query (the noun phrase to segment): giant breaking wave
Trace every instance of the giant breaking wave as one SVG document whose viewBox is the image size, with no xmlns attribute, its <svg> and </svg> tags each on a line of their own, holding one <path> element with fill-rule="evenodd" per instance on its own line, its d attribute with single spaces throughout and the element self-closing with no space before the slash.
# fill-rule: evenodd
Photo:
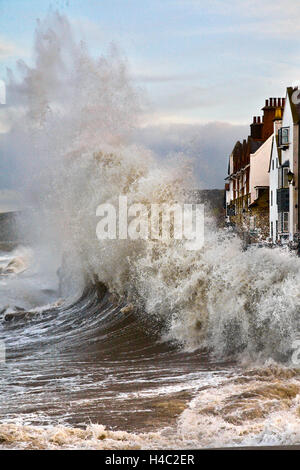
<svg viewBox="0 0 300 470">
<path fill-rule="evenodd" d="M 191 351 L 201 347 L 220 357 L 247 353 L 249 357 L 289 360 L 293 340 L 299 328 L 300 274 L 300 260 L 286 251 L 254 248 L 244 251 L 238 238 L 216 228 L 212 217 L 206 213 L 205 246 L 199 251 L 187 251 L 184 241 L 170 240 L 167 244 L 155 241 L 107 240 L 99 241 L 96 237 L 96 208 L 101 203 L 111 203 L 117 206 L 119 195 L 127 195 L 129 203 L 170 203 L 183 201 L 185 190 L 191 186 L 192 172 L 190 163 L 181 155 L 170 161 L 161 161 L 147 149 L 134 144 L 132 130 L 139 125 L 142 114 L 142 92 L 134 87 L 125 61 L 113 45 L 107 54 L 95 58 L 90 55 L 85 44 L 77 40 L 66 18 L 58 14 L 50 14 L 45 21 L 38 23 L 35 38 L 35 56 L 32 66 L 19 61 L 17 72 L 8 74 L 8 107 L 5 112 L 11 130 L 1 139 L 4 150 L 17 159 L 19 187 L 25 195 L 30 211 L 19 220 L 20 229 L 32 243 L 52 250 L 54 259 L 60 258 L 61 296 L 80 295 L 87 283 L 101 282 L 113 293 L 136 306 L 141 315 L 153 319 L 162 325 L 161 336 Z"/>
</svg>

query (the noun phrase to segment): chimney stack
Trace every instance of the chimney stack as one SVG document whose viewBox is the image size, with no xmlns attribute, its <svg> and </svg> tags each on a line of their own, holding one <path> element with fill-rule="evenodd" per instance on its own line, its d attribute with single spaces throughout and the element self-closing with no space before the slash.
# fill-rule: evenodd
<svg viewBox="0 0 300 470">
<path fill-rule="evenodd" d="M 261 121 L 261 117 L 259 116 L 255 116 L 254 115 L 252 124 L 250 126 L 250 136 L 255 140 L 261 140 L 262 138 L 262 132 L 263 124 Z"/>
<path fill-rule="evenodd" d="M 274 119 L 279 119 L 279 115 L 281 115 L 284 104 L 284 98 L 277 98 L 271 97 L 268 99 L 266 99 L 264 108 L 262 108 L 263 112 L 263 119 L 262 140 L 264 141 L 268 139 L 272 135 L 274 127 L 273 124 Z"/>
</svg>

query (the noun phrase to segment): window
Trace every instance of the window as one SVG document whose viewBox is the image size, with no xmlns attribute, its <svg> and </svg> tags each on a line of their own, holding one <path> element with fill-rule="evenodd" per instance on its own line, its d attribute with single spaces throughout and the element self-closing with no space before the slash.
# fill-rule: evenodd
<svg viewBox="0 0 300 470">
<path fill-rule="evenodd" d="M 288 176 L 287 177 L 289 169 L 287 168 L 283 168 L 283 182 L 282 187 L 287 188 L 289 187 Z"/>
<path fill-rule="evenodd" d="M 278 220 L 276 220 L 276 241 L 278 237 Z"/>
<path fill-rule="evenodd" d="M 289 230 L 289 213 L 287 212 L 281 212 L 283 213 L 279 213 L 279 226 L 281 230 L 281 232 L 288 232 Z"/>
<path fill-rule="evenodd" d="M 283 232 L 288 232 L 289 230 L 289 225 L 288 221 L 289 217 L 289 213 L 288 212 L 284 212 L 283 215 Z"/>
<path fill-rule="evenodd" d="M 272 170 L 274 170 L 274 158 L 272 161 Z"/>
<path fill-rule="evenodd" d="M 271 222 L 271 228 L 270 233 L 270 237 L 273 238 L 273 222 Z"/>
<path fill-rule="evenodd" d="M 286 146 L 290 145 L 289 144 L 289 127 L 283 127 L 278 130 L 278 141 L 279 147 Z"/>
<path fill-rule="evenodd" d="M 278 188 L 287 188 L 289 187 L 288 178 L 287 173 L 288 175 L 289 168 L 287 167 L 282 167 L 284 168 L 280 168 L 278 172 Z"/>
<path fill-rule="evenodd" d="M 271 189 L 271 206 L 273 206 L 273 192 Z"/>
<path fill-rule="evenodd" d="M 277 190 L 277 200 L 278 212 L 289 212 L 289 189 L 287 188 L 281 188 Z"/>
</svg>

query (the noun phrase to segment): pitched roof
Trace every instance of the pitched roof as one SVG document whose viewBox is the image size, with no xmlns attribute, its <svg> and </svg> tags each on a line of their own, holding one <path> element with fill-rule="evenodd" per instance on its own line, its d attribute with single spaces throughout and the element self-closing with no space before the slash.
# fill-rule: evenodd
<svg viewBox="0 0 300 470">
<path fill-rule="evenodd" d="M 279 143 L 278 134 L 274 135 L 273 133 L 272 145 L 270 154 L 269 167 L 268 171 L 269 173 L 271 168 L 271 164 L 273 153 L 273 147 L 275 143 L 277 149 L 277 153 L 279 165 L 283 164 L 282 163 L 282 150 L 279 146 Z"/>
<path fill-rule="evenodd" d="M 250 144 L 250 152 L 251 154 L 255 153 L 264 142 L 260 141 L 258 141 L 254 140 L 250 135 L 248 138 L 248 140 Z"/>
</svg>

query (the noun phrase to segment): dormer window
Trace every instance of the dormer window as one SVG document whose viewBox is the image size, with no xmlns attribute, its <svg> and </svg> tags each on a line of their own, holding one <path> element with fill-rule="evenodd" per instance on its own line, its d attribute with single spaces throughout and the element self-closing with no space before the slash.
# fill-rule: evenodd
<svg viewBox="0 0 300 470">
<path fill-rule="evenodd" d="M 289 144 L 289 127 L 283 127 L 278 130 L 278 141 L 279 147 L 287 147 Z"/>
</svg>

